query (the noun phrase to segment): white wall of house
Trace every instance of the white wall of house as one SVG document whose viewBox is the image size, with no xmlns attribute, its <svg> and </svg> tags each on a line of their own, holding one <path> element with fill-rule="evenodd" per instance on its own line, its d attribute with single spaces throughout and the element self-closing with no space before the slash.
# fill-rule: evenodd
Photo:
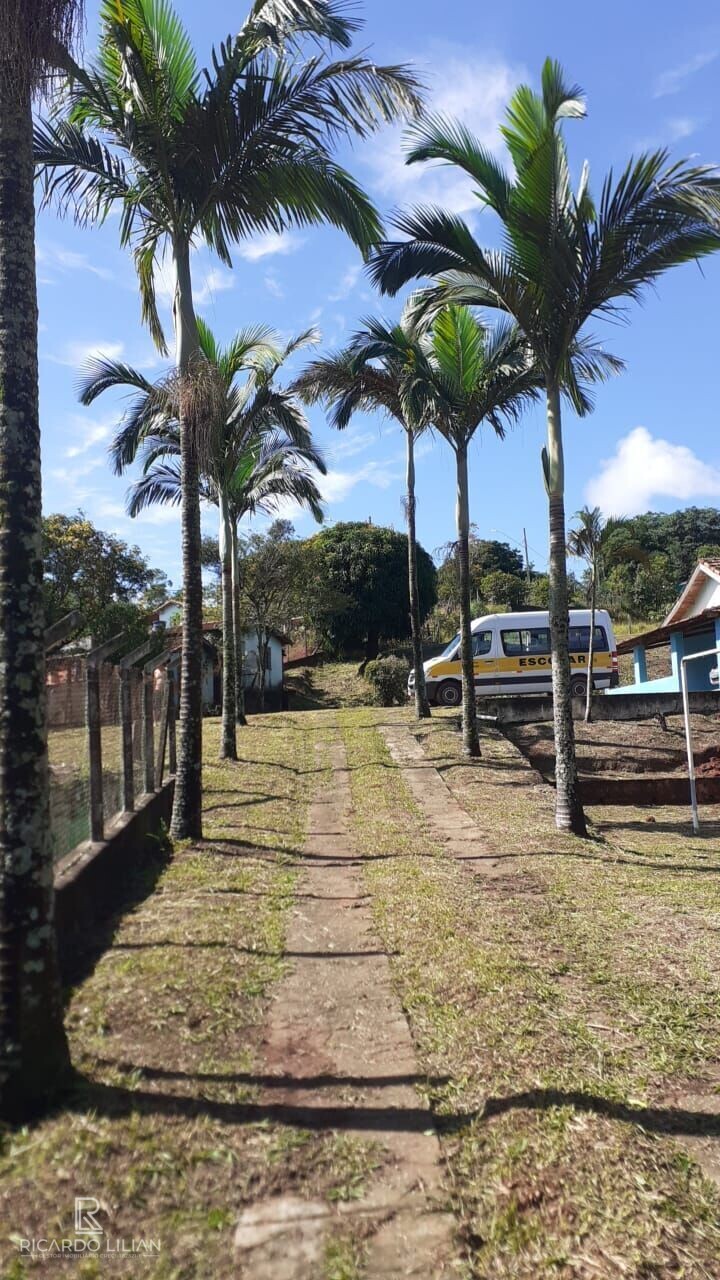
<svg viewBox="0 0 720 1280">
<path fill-rule="evenodd" d="M 281 688 L 283 680 L 282 645 L 278 636 L 272 635 L 269 642 L 268 651 L 268 660 L 269 664 L 266 674 L 265 688 L 268 690 Z M 258 649 L 257 634 L 253 631 L 246 631 L 243 636 L 245 658 L 244 659 L 244 685 L 248 689 L 258 682 L 257 647 Z"/>
<path fill-rule="evenodd" d="M 687 612 L 687 616 L 696 616 L 708 609 L 720 606 L 720 583 L 713 578 L 707 576 L 701 586 L 694 602 Z"/>
<path fill-rule="evenodd" d="M 176 601 L 168 601 L 159 609 L 156 612 L 158 622 L 163 623 L 168 627 L 175 624 L 182 614 L 182 606 L 180 602 Z"/>
</svg>

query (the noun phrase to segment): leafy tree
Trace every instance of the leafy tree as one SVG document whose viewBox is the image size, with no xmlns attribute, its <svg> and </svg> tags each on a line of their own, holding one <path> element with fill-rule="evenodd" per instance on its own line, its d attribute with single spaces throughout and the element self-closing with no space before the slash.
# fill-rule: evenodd
<svg viewBox="0 0 720 1280">
<path fill-rule="evenodd" d="M 239 571 L 243 612 L 255 631 L 257 644 L 256 651 L 259 709 L 264 712 L 268 653 L 272 631 L 283 633 L 287 631 L 294 592 L 294 579 L 298 563 L 296 553 L 297 544 L 292 541 L 293 528 L 287 521 L 277 520 L 264 534 L 256 533 L 250 535 L 244 540 L 239 561 Z"/>
<path fill-rule="evenodd" d="M 497 572 L 522 577 L 525 571 L 525 562 L 520 552 L 505 542 L 470 537 L 470 554 L 471 578 L 475 582 L 490 574 Z"/>
<path fill-rule="evenodd" d="M 457 551 L 460 592 L 460 622 L 463 712 L 463 752 L 470 757 L 480 756 L 471 627 L 471 592 L 469 547 L 470 521 L 468 483 L 468 449 L 479 428 L 485 423 L 502 439 L 507 424 L 515 421 L 535 395 L 536 373 L 528 361 L 526 349 L 514 326 L 502 322 L 493 332 L 479 323 L 467 307 L 451 306 L 435 315 L 432 330 L 424 341 L 424 358 L 418 365 L 408 397 L 413 414 L 423 420 L 431 420 L 455 454 L 457 485 Z"/>
<path fill-rule="evenodd" d="M 385 122 L 414 111 L 418 105 L 415 80 L 404 68 L 379 67 L 357 55 L 331 61 L 327 49 L 350 46 L 356 24 L 331 0 L 255 0 L 239 33 L 214 52 L 211 67 L 201 72 L 187 33 L 167 0 L 102 0 L 99 53 L 86 70 L 69 60 L 65 116 L 36 126 L 35 146 L 47 197 L 74 211 L 80 222 L 105 220 L 112 207 L 118 207 L 121 243 L 133 251 L 144 317 L 161 351 L 165 340 L 156 305 L 154 280 L 157 261 L 167 254 L 175 274 L 174 314 L 182 491 L 183 631 L 179 750 L 171 831 L 175 837 L 199 837 L 202 826 L 202 605 L 198 442 L 212 389 L 202 352 L 192 293 L 191 246 L 202 240 L 229 266 L 232 244 L 259 231 L 281 231 L 288 226 L 329 222 L 345 231 L 363 252 L 378 238 L 380 226 L 375 209 L 359 186 L 332 158 L 336 140 L 352 135 L 363 137 Z M 307 37 L 314 39 L 317 52 L 309 58 L 297 47 Z"/>
<path fill-rule="evenodd" d="M 525 579 L 514 574 L 497 570 L 483 576 L 480 581 L 480 591 L 483 599 L 492 604 L 506 607 L 511 610 L 516 610 L 520 608 L 525 600 L 527 585 Z"/>
<path fill-rule="evenodd" d="M 669 560 L 669 573 L 668 586 L 672 581 L 672 590 L 676 595 L 682 586 L 689 578 L 697 562 L 708 550 L 717 554 L 716 548 L 720 545 L 720 511 L 716 508 L 690 508 L 668 513 L 648 512 L 628 519 L 624 522 L 632 538 L 649 554 L 657 552 L 666 555 Z"/>
<path fill-rule="evenodd" d="M 410 635 L 410 623 L 406 605 L 407 539 L 393 530 L 363 523 L 348 522 L 337 524 L 317 534 L 305 544 L 311 548 L 327 588 L 342 600 L 342 608 L 318 624 L 328 644 L 337 652 L 363 648 L 367 661 L 377 657 L 381 640 L 403 640 Z M 421 622 L 429 614 L 436 600 L 436 569 L 429 554 L 418 544 L 417 560 L 419 605 Z"/>
<path fill-rule="evenodd" d="M 150 610 L 168 597 L 171 585 L 164 573 L 151 568 L 137 546 L 130 546 L 116 536 L 99 531 L 80 511 L 76 516 L 55 514 L 43 519 L 44 592 L 47 624 L 52 624 L 74 609 L 82 611 L 85 631 L 99 644 L 126 629 L 139 644 L 147 631 L 147 617 Z"/>
<path fill-rule="evenodd" d="M 415 707 L 418 719 L 429 718 L 430 712 L 425 685 L 417 572 L 416 496 L 415 491 L 415 440 L 427 426 L 427 421 L 411 417 L 405 397 L 406 386 L 421 357 L 417 333 L 404 314 L 397 325 L 391 326 L 378 319 L 367 319 L 345 350 L 313 362 L 305 369 L 295 385 L 299 393 L 311 404 L 321 399 L 332 409 L 331 424 L 338 429 L 346 428 L 355 412 L 362 411 L 381 412 L 399 424 L 404 433 L 406 446 L 406 489 L 405 504 L 407 527 L 409 611 L 413 652 Z"/>
<path fill-rule="evenodd" d="M 612 315 L 622 303 L 635 299 L 668 268 L 709 254 L 720 247 L 719 180 L 714 169 L 669 162 L 663 149 L 633 158 L 616 181 L 611 173 L 604 182 L 598 206 L 590 195 L 587 165 L 573 188 L 562 126 L 566 120 L 586 115 L 581 89 L 568 85 L 558 64 L 548 59 L 543 66 L 541 95 L 522 85 L 513 95 L 502 131 L 515 170 L 511 176 L 463 125 L 428 115 L 415 127 L 408 162 L 436 160 L 457 166 L 474 180 L 479 198 L 501 221 L 502 249 L 482 249 L 465 221 L 445 211 L 424 207 L 397 218 L 397 227 L 407 239 L 382 245 L 373 260 L 372 276 L 385 292 L 394 292 L 411 280 L 431 276 L 439 281 L 423 303 L 425 310 L 451 303 L 502 309 L 514 318 L 531 348 L 546 387 L 547 445 L 542 458 L 550 521 L 550 609 L 556 769 L 556 820 L 559 827 L 583 835 L 587 829 L 579 796 L 571 704 L 564 496 L 564 446 L 561 421 L 562 392 L 581 416 L 593 407 L 587 387 L 621 368 L 621 362 L 599 349 L 585 329 L 592 317 Z"/>
<path fill-rule="evenodd" d="M 273 511 L 280 499 L 291 499 L 309 508 L 318 520 L 322 518 L 319 493 L 312 471 L 325 471 L 324 461 L 314 448 L 307 422 L 293 394 L 275 385 L 275 377 L 286 358 L 314 338 L 314 330 L 301 335 L 280 349 L 275 336 L 259 327 L 241 331 L 227 348 L 220 347 L 208 327 L 198 320 L 200 347 L 215 388 L 204 419 L 202 447 L 198 449 L 200 495 L 220 509 L 219 553 L 223 628 L 223 682 L 221 759 L 237 759 L 236 722 L 245 723 L 237 563 L 237 530 L 240 519 L 258 511 Z M 110 387 L 128 386 L 138 393 L 111 447 L 116 470 L 120 472 L 141 453 L 144 473 L 129 492 L 129 512 L 133 516 L 150 503 L 180 502 L 182 498 L 180 405 L 174 378 L 149 383 L 141 373 L 117 362 L 103 359 L 92 362 L 81 386 L 81 399 L 88 404 Z"/>
<path fill-rule="evenodd" d="M 49 813 L 43 629 L 40 443 L 38 395 L 38 319 L 36 282 L 32 104 L 36 89 L 47 90 L 58 48 L 69 45 L 82 20 L 82 0 L 6 0 L 0 25 L 0 525 L 3 533 L 0 572 L 0 896 L 2 993 L 0 999 L 0 1114 L 16 1122 L 24 1113 L 40 1107 L 65 1082 L 69 1069 L 55 941 L 52 860 Z"/>
</svg>

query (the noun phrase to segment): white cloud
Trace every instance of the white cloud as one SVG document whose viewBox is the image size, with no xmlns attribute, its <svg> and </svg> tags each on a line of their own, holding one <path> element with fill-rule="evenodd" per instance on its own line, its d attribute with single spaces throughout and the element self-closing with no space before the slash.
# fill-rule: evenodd
<svg viewBox="0 0 720 1280">
<path fill-rule="evenodd" d="M 201 280 L 199 286 L 193 286 L 193 298 L 196 305 L 203 306 L 213 299 L 217 293 L 231 290 L 235 284 L 235 278 L 232 272 L 219 268 L 212 268 Z"/>
<path fill-rule="evenodd" d="M 345 271 L 338 284 L 335 291 L 329 294 L 327 300 L 330 302 L 336 302 L 344 299 L 351 293 L 358 281 L 362 267 L 362 263 L 352 264 L 352 265 Z"/>
<path fill-rule="evenodd" d="M 242 258 L 248 261 L 257 261 L 267 256 L 288 254 L 298 250 L 304 241 L 298 236 L 288 232 L 277 233 L 269 231 L 240 242 L 234 251 Z"/>
<path fill-rule="evenodd" d="M 79 370 L 91 360 L 103 357 L 114 360 L 118 360 L 123 356 L 125 349 L 124 343 L 108 341 L 96 342 L 85 342 L 78 340 L 66 342 L 59 355 L 48 355 L 48 359 L 55 363 L 70 367 Z"/>
<path fill-rule="evenodd" d="M 518 83 L 527 78 L 522 68 L 512 66 L 500 58 L 474 57 L 470 52 L 440 44 L 432 50 L 429 57 L 412 59 L 426 78 L 430 91 L 427 111 L 460 120 L 494 155 L 504 155 L 504 145 L 499 129 L 508 102 Z M 384 131 L 366 152 L 367 163 L 374 172 L 376 182 L 385 195 L 405 203 L 411 200 L 440 204 L 456 213 L 463 214 L 475 209 L 478 204 L 472 181 L 452 168 L 431 163 L 405 164 L 402 127 Z"/>
<path fill-rule="evenodd" d="M 104 465 L 105 461 L 104 457 L 96 457 L 79 466 L 76 462 L 70 467 L 60 467 L 52 468 L 48 474 L 54 480 L 66 486 L 74 486 L 78 480 L 83 478 Z M 77 453 L 69 453 L 65 456 L 72 457 L 78 456 L 83 451 L 78 449 Z"/>
<path fill-rule="evenodd" d="M 56 283 L 52 271 L 56 270 L 62 273 L 78 271 L 86 271 L 103 280 L 113 280 L 113 272 L 107 268 L 95 265 L 86 254 L 73 251 L 51 242 L 45 242 L 37 247 L 36 254 L 37 263 L 43 268 L 41 275 L 41 283 Z"/>
<path fill-rule="evenodd" d="M 600 507 L 606 515 L 629 516 L 649 509 L 653 500 L 660 498 L 670 498 L 683 501 L 701 497 L 720 498 L 720 468 L 703 461 L 688 447 L 655 437 L 644 427 L 636 427 L 618 442 L 614 456 L 602 462 L 600 473 L 586 487 L 585 494 L 589 505 Z"/>
<path fill-rule="evenodd" d="M 326 451 L 326 457 L 333 460 L 337 459 L 354 457 L 377 445 L 378 437 L 377 432 L 351 426 L 343 431 Z"/>
<path fill-rule="evenodd" d="M 270 271 L 264 276 L 264 284 L 267 290 L 272 296 L 280 299 L 285 296 L 284 290 L 278 278 L 274 272 Z"/>
<path fill-rule="evenodd" d="M 698 119 L 690 116 L 677 116 L 669 119 L 667 123 L 667 133 L 671 141 L 679 141 L 690 136 L 695 132 L 702 122 Z"/>
<path fill-rule="evenodd" d="M 70 459 L 79 457 L 88 452 L 97 445 L 107 440 L 111 432 L 117 425 L 117 418 L 104 421 L 87 419 L 77 414 L 71 416 L 72 429 L 77 441 L 65 449 L 65 457 Z M 73 469 L 74 476 L 84 473 L 85 467 L 80 471 Z"/>
<path fill-rule="evenodd" d="M 676 66 L 661 73 L 656 79 L 653 92 L 655 98 L 672 95 L 680 91 L 687 79 L 714 61 L 718 56 L 719 51 L 715 49 L 701 52 Z"/>
<path fill-rule="evenodd" d="M 330 469 L 325 477 L 318 477 L 318 484 L 324 500 L 329 504 L 342 503 L 358 484 L 365 483 L 381 489 L 388 489 L 399 479 L 399 475 L 389 470 L 386 462 L 371 462 L 355 471 L 347 471 Z"/>
</svg>

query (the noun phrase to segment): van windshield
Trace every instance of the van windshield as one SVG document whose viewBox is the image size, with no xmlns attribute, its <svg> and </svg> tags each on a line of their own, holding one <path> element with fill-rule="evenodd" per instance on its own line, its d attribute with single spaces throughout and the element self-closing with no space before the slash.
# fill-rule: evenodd
<svg viewBox="0 0 720 1280">
<path fill-rule="evenodd" d="M 450 656 L 460 643 L 460 633 L 457 633 L 438 657 L 442 658 L 446 658 Z"/>
</svg>

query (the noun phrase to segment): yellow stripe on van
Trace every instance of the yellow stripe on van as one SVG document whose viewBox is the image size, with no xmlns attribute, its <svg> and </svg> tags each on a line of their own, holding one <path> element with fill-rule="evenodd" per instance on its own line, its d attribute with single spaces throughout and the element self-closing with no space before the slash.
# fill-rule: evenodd
<svg viewBox="0 0 720 1280">
<path fill-rule="evenodd" d="M 515 674 L 520 678 L 526 674 L 541 675 L 545 669 L 550 676 L 551 664 L 551 655 L 520 655 L 511 657 L 491 658 L 474 658 L 475 674 L 487 677 L 497 674 Z M 461 675 L 462 668 L 459 660 L 444 660 L 433 663 L 427 677 L 434 680 Z M 613 670 L 610 651 L 600 651 L 593 654 L 593 671 Z M 574 653 L 570 655 L 571 667 L 580 670 L 587 670 L 587 653 Z"/>
</svg>

